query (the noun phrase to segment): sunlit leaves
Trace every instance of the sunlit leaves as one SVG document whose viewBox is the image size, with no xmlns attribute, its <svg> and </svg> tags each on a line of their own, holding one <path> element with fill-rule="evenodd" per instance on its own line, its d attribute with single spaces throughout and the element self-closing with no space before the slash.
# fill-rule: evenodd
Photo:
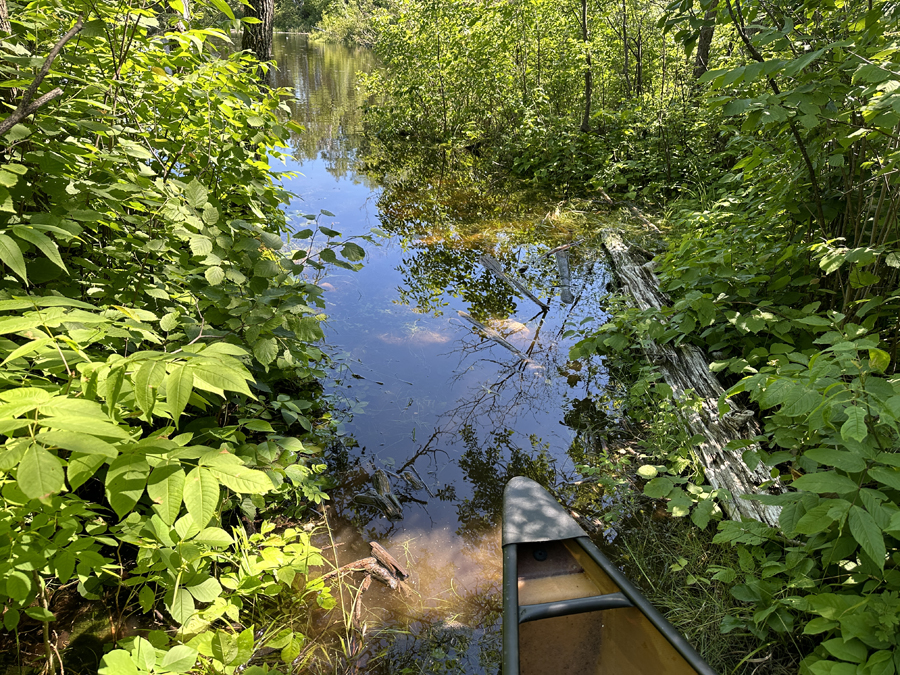
<svg viewBox="0 0 900 675">
<path fill-rule="evenodd" d="M 18 468 L 17 477 L 18 486 L 27 497 L 41 499 L 46 498 L 62 489 L 64 482 L 64 471 L 59 459 L 38 444 L 31 444 L 25 451 Z"/>
</svg>

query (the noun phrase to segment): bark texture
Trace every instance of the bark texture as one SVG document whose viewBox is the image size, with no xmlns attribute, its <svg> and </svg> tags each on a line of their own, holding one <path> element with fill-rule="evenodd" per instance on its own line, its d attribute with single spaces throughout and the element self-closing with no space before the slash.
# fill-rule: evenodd
<svg viewBox="0 0 900 675">
<path fill-rule="evenodd" d="M 274 57 L 273 44 L 274 8 L 274 0 L 249 0 L 249 6 L 244 7 L 245 17 L 249 17 L 259 19 L 260 23 L 244 24 L 242 39 L 242 49 L 252 51 L 261 62 L 271 61 Z"/>
<path fill-rule="evenodd" d="M 761 493 L 759 486 L 771 479 L 764 466 L 752 470 L 744 463 L 740 451 L 724 450 L 730 440 L 751 438 L 759 433 L 759 428 L 750 411 L 733 411 L 723 417 L 719 416 L 717 403 L 724 390 L 710 369 L 708 361 L 700 349 L 692 345 L 674 346 L 651 343 L 645 349 L 648 359 L 658 367 L 666 382 L 673 390 L 675 399 L 683 399 L 690 388 L 701 400 L 701 408 L 684 413 L 684 420 L 692 434 L 702 436 L 704 440 L 697 446 L 698 457 L 705 469 L 706 477 L 714 489 L 728 489 L 735 499 L 724 504 L 730 519 L 752 518 L 777 528 L 780 508 L 745 499 L 741 495 Z M 624 292 L 630 294 L 640 309 L 661 308 L 668 304 L 668 299 L 660 290 L 657 278 L 641 260 L 633 256 L 630 249 L 617 231 L 608 230 L 603 233 L 603 242 Z M 770 491 L 781 492 L 781 485 L 773 485 Z M 754 445 L 745 449 L 752 450 L 759 446 Z"/>
</svg>

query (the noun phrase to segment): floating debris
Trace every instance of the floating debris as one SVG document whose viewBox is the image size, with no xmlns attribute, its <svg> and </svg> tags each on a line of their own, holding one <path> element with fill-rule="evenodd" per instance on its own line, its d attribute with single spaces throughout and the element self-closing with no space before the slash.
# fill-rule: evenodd
<svg viewBox="0 0 900 675">
<path fill-rule="evenodd" d="M 391 488 L 390 480 L 384 471 L 378 469 L 372 476 L 371 482 L 378 494 L 382 496 L 386 496 L 390 494 Z"/>
<path fill-rule="evenodd" d="M 416 476 L 410 471 L 407 471 L 402 474 L 402 478 L 408 482 L 414 489 L 419 490 L 426 489 L 426 485 Z"/>
</svg>

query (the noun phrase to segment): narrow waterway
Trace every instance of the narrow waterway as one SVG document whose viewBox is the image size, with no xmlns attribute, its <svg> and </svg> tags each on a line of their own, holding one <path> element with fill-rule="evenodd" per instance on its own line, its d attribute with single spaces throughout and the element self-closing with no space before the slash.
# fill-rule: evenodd
<svg viewBox="0 0 900 675">
<path fill-rule="evenodd" d="M 319 221 L 346 237 L 378 232 L 380 246 L 369 246 L 361 272 L 335 270 L 322 279 L 327 307 L 326 341 L 334 367 L 325 388 L 340 415 L 343 442 L 330 451 L 329 460 L 341 483 L 327 512 L 339 546 L 339 564 L 368 554 L 367 541 L 376 540 L 409 565 L 414 598 L 374 588 L 365 598 L 372 624 L 400 629 L 399 637 L 373 643 L 374 667 L 384 672 L 411 672 L 496 673 L 499 659 L 500 555 L 498 530 L 502 489 L 509 477 L 523 473 L 557 482 L 575 476 L 582 416 L 594 408 L 607 383 L 601 363 L 569 362 L 569 330 L 590 319 L 601 321 L 606 314 L 597 303 L 608 276 L 596 254 L 578 244 L 580 235 L 547 206 L 480 171 L 477 160 L 462 161 L 433 150 L 388 163 L 367 155 L 362 142 L 357 73 L 377 67 L 370 52 L 308 42 L 305 36 L 277 35 L 278 84 L 293 91 L 292 116 L 308 130 L 292 140 L 295 159 L 287 167 L 299 175 L 284 182 L 299 198 L 291 207 L 301 214 L 328 212 Z M 482 254 L 497 258 L 507 273 L 516 274 L 549 309 L 543 309 L 483 267 Z M 401 509 L 394 514 L 371 502 L 376 472 L 386 477 Z M 567 245 L 571 295 L 565 303 L 556 248 Z"/>
</svg>

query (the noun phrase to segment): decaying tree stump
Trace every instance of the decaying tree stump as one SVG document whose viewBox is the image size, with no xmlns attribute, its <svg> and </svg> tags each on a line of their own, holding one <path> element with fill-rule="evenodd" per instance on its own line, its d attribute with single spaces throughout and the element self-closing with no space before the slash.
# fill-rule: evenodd
<svg viewBox="0 0 900 675">
<path fill-rule="evenodd" d="M 648 359 L 657 366 L 667 384 L 672 388 L 675 399 L 684 399 L 689 388 L 701 401 L 700 410 L 681 411 L 691 434 L 702 436 L 704 440 L 697 446 L 697 452 L 710 484 L 716 489 L 727 489 L 735 498 L 724 505 L 732 520 L 747 516 L 777 528 L 780 508 L 743 499 L 742 495 L 761 493 L 758 486 L 772 479 L 763 465 L 752 471 L 744 462 L 740 452 L 723 449 L 729 441 L 756 436 L 760 430 L 750 411 L 734 411 L 720 418 L 717 403 L 724 390 L 709 367 L 708 361 L 700 349 L 692 345 L 659 345 L 651 341 L 645 348 Z M 624 291 L 633 297 L 636 305 L 641 309 L 660 308 L 668 304 L 668 299 L 659 288 L 658 280 L 642 261 L 637 260 L 630 254 L 630 248 L 617 231 L 605 230 L 602 239 Z M 753 450 L 759 446 L 753 445 L 746 449 Z M 780 485 L 771 488 L 780 491 Z"/>
</svg>

